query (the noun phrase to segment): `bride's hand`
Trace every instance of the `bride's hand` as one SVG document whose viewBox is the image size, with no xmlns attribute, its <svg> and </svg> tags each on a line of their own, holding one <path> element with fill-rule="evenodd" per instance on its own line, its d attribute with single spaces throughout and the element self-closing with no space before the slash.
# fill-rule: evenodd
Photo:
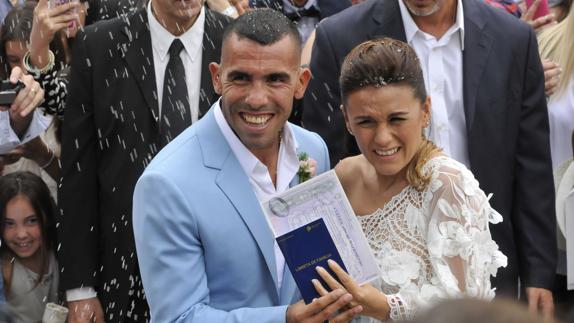
<svg viewBox="0 0 574 323">
<path fill-rule="evenodd" d="M 361 315 L 368 316 L 384 321 L 388 319 L 390 310 L 386 296 L 378 290 L 369 284 L 365 284 L 360 287 L 334 260 L 328 260 L 328 264 L 331 270 L 336 274 L 338 281 L 332 276 L 323 267 L 317 267 L 317 272 L 328 286 L 330 290 L 341 289 L 345 290 L 353 296 L 353 301 L 348 305 L 352 307 L 360 305 L 364 308 Z M 314 279 L 312 282 L 318 293 L 322 296 L 329 292 L 319 281 Z"/>
</svg>

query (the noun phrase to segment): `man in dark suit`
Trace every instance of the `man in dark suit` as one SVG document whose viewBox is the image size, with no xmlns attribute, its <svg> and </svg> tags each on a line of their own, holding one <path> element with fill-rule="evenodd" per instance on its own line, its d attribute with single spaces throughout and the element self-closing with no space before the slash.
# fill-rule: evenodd
<svg viewBox="0 0 574 323">
<path fill-rule="evenodd" d="M 185 127 L 205 114 L 218 97 L 213 90 L 208 65 L 219 58 L 223 29 L 228 23 L 228 18 L 204 8 L 201 0 L 185 1 L 152 0 L 146 7 L 127 16 L 98 23 L 88 27 L 78 35 L 72 63 L 71 79 L 63 129 L 62 156 L 62 181 L 59 193 L 59 204 L 62 210 L 59 228 L 60 247 L 59 258 L 62 269 L 61 284 L 66 293 L 70 309 L 70 322 L 86 322 L 94 314 L 98 321 L 115 322 L 145 322 L 149 317 L 139 273 L 132 227 L 132 196 L 136 181 L 155 154 Z"/>
<path fill-rule="evenodd" d="M 492 227 L 492 236 L 508 259 L 509 265 L 499 273 L 494 281 L 498 294 L 517 295 L 519 278 L 532 308 L 541 308 L 548 315 L 553 307 L 551 290 L 556 264 L 556 251 L 553 184 L 549 150 L 548 121 L 544 91 L 544 79 L 534 32 L 528 25 L 503 12 L 485 5 L 482 1 L 464 0 L 371 0 L 353 7 L 327 19 L 318 26 L 311 62 L 313 77 L 304 99 L 303 126 L 318 133 L 326 140 L 334 166 L 341 158 L 358 153 L 355 143 L 345 129 L 340 107 L 338 78 L 343 57 L 355 46 L 364 41 L 385 36 L 408 42 L 415 48 L 425 71 L 425 81 L 433 103 L 433 118 L 430 129 L 432 140 L 437 140 L 447 153 L 464 163 L 473 171 L 484 191 L 493 193 L 492 203 L 495 209 L 503 215 L 504 222 Z M 440 125 L 435 119 L 442 108 L 445 122 Z"/>
</svg>

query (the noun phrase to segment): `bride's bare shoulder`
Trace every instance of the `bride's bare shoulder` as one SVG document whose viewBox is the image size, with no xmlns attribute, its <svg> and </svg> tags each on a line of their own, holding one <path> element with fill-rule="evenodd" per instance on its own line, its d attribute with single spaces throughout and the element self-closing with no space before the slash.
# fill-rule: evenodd
<svg viewBox="0 0 574 323">
<path fill-rule="evenodd" d="M 357 177 L 361 177 L 363 173 L 366 161 L 363 155 L 359 155 L 357 156 L 349 157 L 342 160 L 336 165 L 335 170 L 343 186 L 347 183 L 353 179 L 357 180 Z"/>
</svg>

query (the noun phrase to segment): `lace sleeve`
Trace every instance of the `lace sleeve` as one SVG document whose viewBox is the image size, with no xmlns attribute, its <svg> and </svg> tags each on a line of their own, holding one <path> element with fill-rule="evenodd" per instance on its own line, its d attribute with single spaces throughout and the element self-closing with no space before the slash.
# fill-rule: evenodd
<svg viewBox="0 0 574 323">
<path fill-rule="evenodd" d="M 428 251 L 433 270 L 433 278 L 429 286 L 423 286 L 420 295 L 426 303 L 436 297 L 445 298 L 454 298 L 465 296 L 489 299 L 494 298 L 494 292 L 490 284 L 490 275 L 495 276 L 499 267 L 506 266 L 507 259 L 498 249 L 498 245 L 493 241 L 489 229 L 489 223 L 497 223 L 502 221 L 502 216 L 491 207 L 485 194 L 480 188 L 472 173 L 463 166 L 454 162 L 450 164 L 441 165 L 433 177 L 429 189 L 426 208 L 430 216 L 427 234 Z"/>
</svg>

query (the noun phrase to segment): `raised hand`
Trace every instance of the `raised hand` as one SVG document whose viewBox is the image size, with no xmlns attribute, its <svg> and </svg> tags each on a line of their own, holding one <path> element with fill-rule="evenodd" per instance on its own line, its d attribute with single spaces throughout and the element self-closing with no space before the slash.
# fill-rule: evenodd
<svg viewBox="0 0 574 323">
<path fill-rule="evenodd" d="M 31 61 L 35 68 L 41 69 L 47 65 L 49 60 L 48 52 L 50 44 L 58 31 L 66 29 L 70 26 L 76 26 L 80 25 L 78 12 L 85 9 L 78 1 L 73 1 L 50 8 L 47 0 L 40 0 L 34 10 L 34 19 L 30 39 L 30 47 Z"/>
<path fill-rule="evenodd" d="M 32 119 L 34 109 L 43 101 L 44 95 L 44 91 L 38 82 L 34 81 L 32 76 L 24 74 L 20 67 L 14 67 L 11 72 L 10 79 L 9 79 L 12 84 L 17 84 L 18 81 L 22 82 L 25 86 L 18 93 L 13 103 L 8 107 L 0 107 L 0 111 L 8 110 L 10 115 L 10 123 L 15 133 L 21 136 L 27 129 Z"/>
<path fill-rule="evenodd" d="M 534 16 L 542 0 L 535 0 L 530 7 L 525 10 L 520 19 L 530 24 L 537 34 L 542 28 L 556 23 L 556 19 L 553 13 L 543 16 L 534 19 Z"/>
</svg>

